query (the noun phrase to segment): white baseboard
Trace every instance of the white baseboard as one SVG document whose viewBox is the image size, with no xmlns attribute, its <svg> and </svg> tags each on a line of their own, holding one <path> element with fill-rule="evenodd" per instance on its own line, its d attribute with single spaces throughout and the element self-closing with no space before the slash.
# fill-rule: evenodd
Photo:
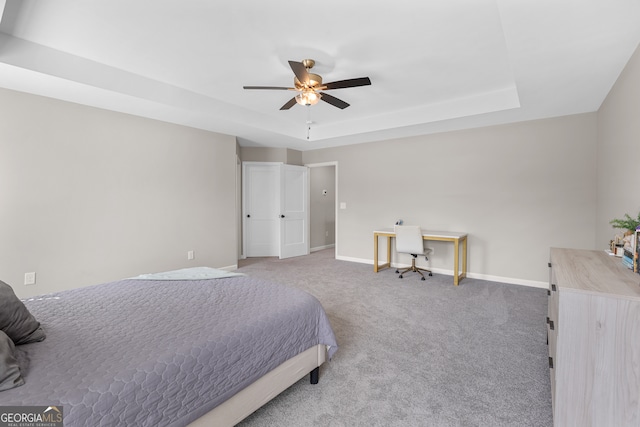
<svg viewBox="0 0 640 427">
<path fill-rule="evenodd" d="M 499 276 L 488 275 L 472 273 L 467 273 L 467 277 L 477 279 L 490 281 L 510 284 L 526 286 L 538 288 L 549 288 L 549 283 L 545 282 L 514 278 L 510 278 Z"/>
<path fill-rule="evenodd" d="M 356 258 L 350 257 L 340 256 L 336 254 L 336 259 L 338 260 L 354 262 L 360 263 L 369 264 L 373 265 L 373 260 L 367 259 Z"/>
<path fill-rule="evenodd" d="M 335 247 L 335 244 L 329 244 L 331 245 L 317 246 L 319 247 L 310 248 L 310 252 L 314 252 L 326 249 L 333 248 Z"/>
<path fill-rule="evenodd" d="M 235 265 L 232 265 L 224 267 L 218 267 L 217 269 L 221 270 L 228 271 L 230 272 L 238 269 L 238 265 L 237 264 L 233 264 Z"/>
<path fill-rule="evenodd" d="M 489 275 L 467 272 L 467 277 L 470 278 L 496 282 L 540 288 L 548 288 L 549 284 L 546 282 L 537 281 L 515 278 L 511 278 L 499 276 Z M 336 259 L 346 261 L 362 263 L 373 265 L 373 259 L 365 259 L 340 256 L 336 255 Z M 436 268 L 429 268 L 433 273 L 453 276 L 453 270 Z M 392 268 L 406 268 L 410 266 L 410 264 L 400 264 L 392 263 Z M 386 261 L 379 261 L 379 263 L 383 263 Z"/>
</svg>

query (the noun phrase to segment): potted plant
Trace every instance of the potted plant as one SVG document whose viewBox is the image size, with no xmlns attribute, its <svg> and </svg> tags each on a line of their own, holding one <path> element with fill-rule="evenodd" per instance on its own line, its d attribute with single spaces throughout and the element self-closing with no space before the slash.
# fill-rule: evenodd
<svg viewBox="0 0 640 427">
<path fill-rule="evenodd" d="M 615 228 L 627 230 L 635 232 L 635 231 L 640 224 L 640 212 L 637 218 L 632 218 L 629 214 L 625 214 L 623 219 L 614 219 L 609 222 Z"/>
</svg>

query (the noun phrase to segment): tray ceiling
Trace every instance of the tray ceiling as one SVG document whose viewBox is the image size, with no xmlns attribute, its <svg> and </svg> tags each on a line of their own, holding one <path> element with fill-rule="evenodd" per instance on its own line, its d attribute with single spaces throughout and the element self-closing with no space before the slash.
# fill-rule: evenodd
<svg viewBox="0 0 640 427">
<path fill-rule="evenodd" d="M 71 0 L 6 0 L 0 24 L 0 87 L 31 93 L 237 136 L 242 145 L 282 147 L 304 150 L 510 122 L 596 111 L 640 41 L 640 1 L 610 0 L 512 2 L 504 0 L 357 2 L 260 1 L 156 0 L 152 3 L 135 0 L 94 0 L 87 2 Z M 352 105 L 342 111 L 324 102 L 308 107 L 297 105 L 285 112 L 278 109 L 294 95 L 287 91 L 243 91 L 242 85 L 293 86 L 293 76 L 287 60 L 301 61 L 307 57 L 317 61 L 313 71 L 329 81 L 368 76 L 372 86 L 332 90 L 331 94 Z"/>
</svg>

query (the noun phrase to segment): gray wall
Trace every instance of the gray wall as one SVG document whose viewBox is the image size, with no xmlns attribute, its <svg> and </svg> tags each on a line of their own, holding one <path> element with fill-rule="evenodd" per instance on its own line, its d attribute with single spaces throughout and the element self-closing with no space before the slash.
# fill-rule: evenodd
<svg viewBox="0 0 640 427">
<path fill-rule="evenodd" d="M 597 248 L 604 248 L 619 230 L 613 229 L 609 223 L 611 219 L 624 217 L 625 212 L 635 218 L 640 210 L 640 48 L 638 48 L 623 71 L 598 112 L 598 178 L 597 197 L 598 201 L 597 218 Z"/>
<path fill-rule="evenodd" d="M 335 244 L 335 200 L 336 196 L 335 191 L 335 166 L 309 167 L 310 177 L 310 246 L 311 250 L 331 246 Z M 326 195 L 322 193 L 326 189 Z"/>
<path fill-rule="evenodd" d="M 148 272 L 199 265 L 230 267 L 237 263 L 235 193 L 236 141 L 231 137 L 11 91 L 0 89 L 0 253 L 0 279 L 10 283 L 21 297 L 92 284 Z M 297 165 L 338 161 L 340 201 L 347 203 L 347 209 L 339 211 L 338 258 L 372 263 L 372 230 L 391 225 L 397 218 L 429 228 L 469 232 L 469 276 L 540 285 L 547 280 L 548 247 L 604 248 L 614 232 L 608 223 L 613 218 L 640 211 L 638 162 L 640 126 L 640 54 L 636 51 L 598 113 L 587 114 L 306 152 L 282 149 L 239 149 L 244 161 L 280 161 Z M 443 271 L 452 270 L 451 245 L 430 243 L 436 250 L 430 265 Z M 37 285 L 22 286 L 25 272 L 37 272 Z M 185 259 L 188 249 L 196 252 L 195 261 Z"/>
<path fill-rule="evenodd" d="M 0 280 L 10 283 L 21 297 L 99 283 L 145 273 L 194 266 L 231 267 L 237 263 L 235 197 L 236 142 L 232 137 L 12 91 L 0 89 L 0 258 Z M 37 272 L 37 285 L 23 286 L 25 272 Z M 195 260 L 187 261 L 187 253 L 195 250 Z"/>
<path fill-rule="evenodd" d="M 591 248 L 595 247 L 596 211 L 596 113 L 571 116 L 342 147 L 302 152 L 305 164 L 337 161 L 339 168 L 338 184 L 339 202 L 345 202 L 348 208 L 338 210 L 338 227 L 337 258 L 372 263 L 373 253 L 373 230 L 380 227 L 391 227 L 399 217 L 407 224 L 418 224 L 428 229 L 469 232 L 469 276 L 542 286 L 548 278 L 547 265 L 549 246 Z M 435 252 L 429 261 L 434 270 L 445 272 L 453 269 L 453 249 L 451 244 L 431 242 Z M 410 259 L 401 254 L 398 262 L 408 264 Z"/>
</svg>

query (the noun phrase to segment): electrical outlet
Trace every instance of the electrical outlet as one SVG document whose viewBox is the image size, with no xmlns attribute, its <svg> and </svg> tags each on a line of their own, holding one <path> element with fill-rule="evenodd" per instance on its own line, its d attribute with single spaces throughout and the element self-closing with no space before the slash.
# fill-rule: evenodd
<svg viewBox="0 0 640 427">
<path fill-rule="evenodd" d="M 36 273 L 34 272 L 28 272 L 30 273 L 25 273 L 24 278 L 24 285 L 34 285 L 36 282 Z"/>
<path fill-rule="evenodd" d="M 187 255 L 187 259 L 189 260 L 193 260 L 194 258 L 194 251 L 188 251 Z"/>
</svg>

